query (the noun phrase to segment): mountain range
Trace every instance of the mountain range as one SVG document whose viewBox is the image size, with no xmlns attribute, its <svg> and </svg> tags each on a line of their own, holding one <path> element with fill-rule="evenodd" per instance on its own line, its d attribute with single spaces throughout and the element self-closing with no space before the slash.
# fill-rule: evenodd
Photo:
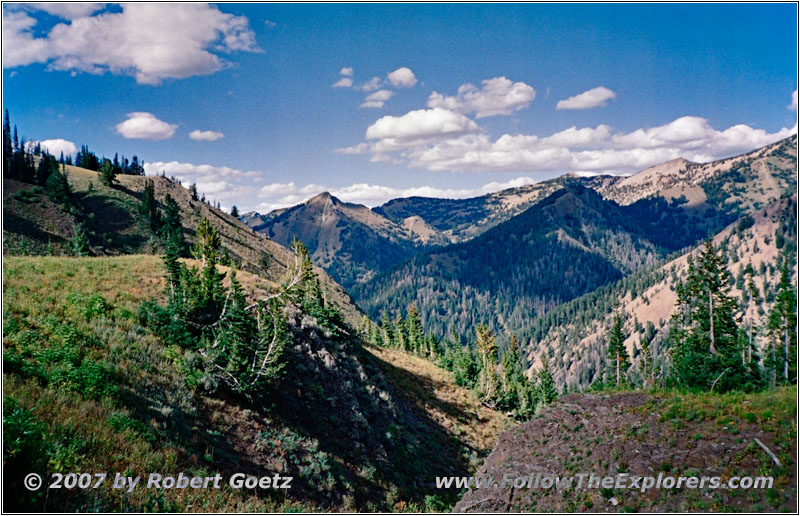
<svg viewBox="0 0 800 516">
<path fill-rule="evenodd" d="M 481 321 L 503 334 L 526 332 L 536 318 L 557 306 L 644 268 L 653 267 L 671 253 L 694 245 L 707 237 L 712 237 L 742 216 L 753 213 L 796 191 L 797 135 L 748 153 L 707 163 L 695 163 L 679 158 L 648 168 L 631 176 L 582 176 L 569 174 L 550 180 L 467 199 L 443 199 L 416 197 L 395 199 L 372 209 L 342 202 L 326 193 L 299 205 L 263 216 L 250 212 L 243 219 L 248 225 L 284 244 L 295 236 L 309 244 L 315 264 L 325 269 L 349 290 L 357 304 L 376 320 L 382 312 L 391 316 L 416 303 L 426 329 L 445 335 L 453 328 L 462 333 Z"/>
</svg>

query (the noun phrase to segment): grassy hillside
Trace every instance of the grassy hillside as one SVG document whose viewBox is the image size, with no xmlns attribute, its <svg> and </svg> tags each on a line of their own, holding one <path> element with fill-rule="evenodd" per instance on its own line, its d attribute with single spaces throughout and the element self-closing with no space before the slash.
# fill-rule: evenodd
<svg viewBox="0 0 800 516">
<path fill-rule="evenodd" d="M 286 275 L 288 266 L 293 260 L 291 253 L 285 248 L 253 230 L 239 220 L 208 204 L 192 198 L 188 190 L 179 184 L 165 177 L 119 175 L 113 188 L 102 185 L 97 172 L 73 166 L 66 166 L 67 175 L 72 191 L 72 205 L 68 211 L 51 201 L 44 189 L 4 177 L 4 253 L 15 255 L 69 255 L 69 241 L 74 237 L 78 223 L 86 227 L 90 250 L 93 255 L 114 255 L 138 253 L 158 253 L 163 249 L 160 240 L 153 235 L 139 214 L 139 205 L 146 182 L 153 182 L 156 200 L 162 204 L 167 194 L 176 200 L 181 210 L 181 220 L 186 241 L 191 244 L 195 242 L 195 234 L 200 221 L 205 217 L 218 230 L 223 247 L 238 267 L 277 283 Z M 355 324 L 360 320 L 361 314 L 342 287 L 337 284 L 319 268 L 317 273 L 330 300 L 338 305 L 350 323 Z"/>
<path fill-rule="evenodd" d="M 289 312 L 292 338 L 283 375 L 268 394 L 269 406 L 255 406 L 226 394 L 209 395 L 186 374 L 187 352 L 160 341 L 138 322 L 139 303 L 153 297 L 163 300 L 165 281 L 160 258 L 148 254 L 113 257 L 6 257 L 4 265 L 4 470 L 5 486 L 4 510 L 99 511 L 181 511 L 394 510 L 448 507 L 456 494 L 438 496 L 431 484 L 435 475 L 471 471 L 492 444 L 504 418 L 482 408 L 472 394 L 452 384 L 445 373 L 426 363 L 412 363 L 365 350 L 357 340 L 332 338 L 313 319 Z M 106 488 L 88 491 L 60 490 L 29 492 L 19 485 L 24 472 L 70 472 L 82 470 L 120 472 L 136 475 L 154 472 L 228 476 L 234 472 L 292 475 L 295 479 L 290 492 L 267 490 L 136 490 L 129 494 Z M 268 281 L 242 271 L 237 276 L 250 294 L 268 286 Z M 415 384 L 414 396 L 404 390 Z"/>
<path fill-rule="evenodd" d="M 753 394 L 684 394 L 669 392 L 650 394 L 641 392 L 607 395 L 574 394 L 561 398 L 533 420 L 503 432 L 496 447 L 481 469 L 479 475 L 491 475 L 499 485 L 504 474 L 526 477 L 533 473 L 571 477 L 579 473 L 609 476 L 625 473 L 631 476 L 719 476 L 724 482 L 734 476 L 773 476 L 773 488 L 747 490 L 696 488 L 638 490 L 613 488 L 552 488 L 548 489 L 503 487 L 469 490 L 456 506 L 454 512 L 797 512 L 797 391 L 795 386 L 777 390 Z M 781 465 L 777 465 L 753 439 L 758 439 L 775 454 Z"/>
</svg>

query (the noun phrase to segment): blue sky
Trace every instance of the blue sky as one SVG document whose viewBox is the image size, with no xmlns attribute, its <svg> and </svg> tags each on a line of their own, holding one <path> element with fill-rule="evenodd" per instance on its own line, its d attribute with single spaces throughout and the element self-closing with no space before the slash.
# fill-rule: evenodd
<svg viewBox="0 0 800 516">
<path fill-rule="evenodd" d="M 228 206 L 264 211 L 298 202 L 326 189 L 349 201 L 374 205 L 402 195 L 469 196 L 567 173 L 630 173 L 680 155 L 699 162 L 736 154 L 796 133 L 797 45 L 796 4 L 637 4 L 430 4 L 293 4 L 47 4 L 3 4 L 3 103 L 24 135 L 59 149 L 86 143 L 98 154 L 137 154 L 148 163 L 148 173 L 164 170 Z"/>
</svg>

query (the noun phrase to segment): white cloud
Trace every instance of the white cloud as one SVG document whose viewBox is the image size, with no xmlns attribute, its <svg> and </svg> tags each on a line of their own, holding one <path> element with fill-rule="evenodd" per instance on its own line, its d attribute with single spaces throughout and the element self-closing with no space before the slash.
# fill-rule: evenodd
<svg viewBox="0 0 800 516">
<path fill-rule="evenodd" d="M 268 19 L 264 21 L 265 26 L 271 29 L 276 27 L 277 25 L 277 23 Z"/>
<path fill-rule="evenodd" d="M 220 139 L 224 137 L 224 134 L 221 132 L 210 130 L 203 131 L 199 130 L 194 130 L 188 135 L 192 140 L 201 141 L 215 141 Z"/>
<path fill-rule="evenodd" d="M 364 183 L 357 183 L 341 187 L 335 187 L 313 184 L 298 186 L 294 182 L 269 184 L 262 188 L 259 196 L 262 201 L 257 205 L 256 210 L 265 213 L 277 209 L 293 206 L 323 192 L 329 192 L 336 197 L 345 202 L 355 203 L 372 207 L 377 206 L 396 198 L 416 196 L 456 199 L 474 197 L 506 189 L 530 184 L 535 182 L 531 177 L 519 177 L 505 182 L 492 182 L 476 188 L 454 189 L 446 189 L 429 186 L 422 186 L 410 188 L 396 188 L 380 185 Z"/>
<path fill-rule="evenodd" d="M 135 112 L 127 114 L 126 120 L 115 125 L 117 132 L 127 139 L 161 140 L 170 138 L 174 135 L 177 125 L 168 123 L 158 119 L 153 114 L 145 112 Z"/>
<path fill-rule="evenodd" d="M 337 151 L 346 154 L 368 154 L 372 161 L 389 161 L 434 171 L 569 172 L 622 174 L 635 172 L 649 166 L 680 157 L 699 162 L 704 162 L 752 150 L 797 133 L 797 127 L 782 129 L 774 133 L 740 124 L 721 130 L 713 129 L 704 118 L 683 117 L 663 125 L 629 132 L 616 132 L 608 125 L 581 128 L 573 127 L 543 137 L 527 134 L 505 134 L 494 140 L 466 117 L 443 109 L 422 111 L 413 111 L 401 117 L 386 116 L 380 119 L 367 130 L 366 141 Z"/>
<path fill-rule="evenodd" d="M 792 94 L 792 98 L 791 102 L 787 107 L 787 109 L 792 110 L 797 110 L 798 108 L 798 92 L 796 89 Z"/>
<path fill-rule="evenodd" d="M 387 78 L 392 85 L 397 88 L 409 88 L 414 86 L 417 82 L 417 80 L 413 72 L 408 67 L 402 67 L 388 74 L 387 73 Z"/>
<path fill-rule="evenodd" d="M 337 82 L 332 85 L 332 87 L 337 88 L 348 88 L 352 86 L 353 85 L 353 81 L 351 78 L 347 77 L 341 77 Z"/>
<path fill-rule="evenodd" d="M 48 63 L 48 69 L 97 74 L 109 73 L 134 76 L 138 83 L 156 85 L 169 78 L 178 79 L 214 73 L 230 65 L 218 54 L 236 51 L 260 52 L 247 18 L 224 13 L 212 5 L 188 3 L 121 3 L 122 12 L 105 12 L 92 16 L 77 16 L 90 11 L 89 7 L 58 7 L 51 3 L 47 9 L 61 11 L 63 16 L 75 16 L 70 23 L 57 23 L 45 36 L 35 37 L 36 20 L 25 13 L 11 7 L 3 9 L 3 67 L 8 68 L 36 63 Z"/>
<path fill-rule="evenodd" d="M 379 90 L 367 96 L 365 100 L 360 107 L 373 108 L 383 108 L 386 101 L 390 99 L 394 94 L 394 92 L 387 90 Z"/>
<path fill-rule="evenodd" d="M 424 110 L 416 110 L 399 117 L 391 116 L 385 116 L 379 119 L 366 130 L 365 137 L 369 139 L 380 139 L 415 140 L 434 137 L 444 137 L 457 135 L 478 130 L 477 124 L 464 116 L 445 109 L 435 108 Z"/>
<path fill-rule="evenodd" d="M 38 143 L 40 144 L 41 148 L 57 158 L 58 158 L 63 151 L 64 156 L 72 155 L 73 156 L 77 153 L 78 149 L 75 143 L 64 139 L 59 138 L 57 139 L 50 139 L 37 142 L 36 141 L 28 142 L 26 147 L 33 148 Z"/>
<path fill-rule="evenodd" d="M 106 4 L 100 3 L 82 3 L 55 2 L 51 3 L 32 3 L 26 4 L 26 7 L 36 10 L 41 10 L 67 20 L 72 20 L 92 15 L 96 12 L 104 8 Z"/>
<path fill-rule="evenodd" d="M 522 82 L 513 82 L 505 77 L 498 77 L 482 81 L 481 89 L 471 84 L 465 84 L 459 87 L 457 95 L 449 97 L 434 91 L 428 99 L 428 107 L 435 108 L 441 108 L 465 114 L 474 112 L 478 118 L 500 115 L 508 115 L 515 111 L 528 107 L 536 94 L 535 90 L 530 86 Z"/>
<path fill-rule="evenodd" d="M 359 89 L 366 92 L 378 90 L 381 87 L 382 83 L 381 79 L 378 77 L 373 77 L 373 78 L 357 87 Z"/>
<path fill-rule="evenodd" d="M 340 71 L 340 75 L 350 77 L 352 77 L 353 73 L 353 68 L 351 67 L 343 67 Z"/>
<path fill-rule="evenodd" d="M 600 86 L 558 102 L 556 108 L 559 110 L 563 109 L 576 110 L 588 109 L 598 107 L 603 107 L 607 105 L 608 100 L 616 98 L 616 94 L 611 90 L 602 86 Z"/>
</svg>

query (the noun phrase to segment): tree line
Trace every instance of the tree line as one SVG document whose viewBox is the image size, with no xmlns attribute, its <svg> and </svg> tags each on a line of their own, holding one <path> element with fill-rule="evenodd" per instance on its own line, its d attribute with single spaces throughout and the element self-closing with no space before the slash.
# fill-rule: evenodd
<svg viewBox="0 0 800 516">
<path fill-rule="evenodd" d="M 775 299 L 764 328 L 768 344 L 760 353 L 753 340 L 753 321 L 744 317 L 743 306 L 730 293 L 733 279 L 725 264 L 722 245 L 716 246 L 708 239 L 697 257 L 688 256 L 686 277 L 676 284 L 677 302 L 670 321 L 667 377 L 657 379 L 648 339 L 641 339 L 641 377 L 645 386 L 654 385 L 661 379 L 666 386 L 696 391 L 723 392 L 733 390 L 753 391 L 797 383 L 797 305 L 796 288 L 791 282 L 792 252 L 778 253 L 776 267 L 780 274 Z M 631 360 L 625 345 L 622 314 L 617 313 L 607 337 L 607 352 L 605 374 L 593 383 L 593 389 L 631 387 L 628 373 L 631 367 Z M 751 268 L 748 282 L 741 285 L 744 301 L 754 300 L 759 294 L 754 282 Z"/>
<path fill-rule="evenodd" d="M 392 320 L 384 313 L 378 325 L 366 319 L 359 330 L 363 338 L 371 345 L 399 350 L 426 359 L 448 371 L 452 374 L 456 384 L 473 390 L 485 405 L 508 413 L 518 420 L 529 420 L 540 407 L 555 400 L 559 396 L 547 361 L 531 378 L 526 373 L 526 367 L 521 348 L 513 334 L 506 350 L 500 355 L 494 332 L 485 324 L 476 325 L 474 337 L 465 339 L 453 328 L 448 337 L 442 340 L 432 332 L 425 332 L 417 307 L 412 302 L 404 319 L 400 313 Z"/>
</svg>

